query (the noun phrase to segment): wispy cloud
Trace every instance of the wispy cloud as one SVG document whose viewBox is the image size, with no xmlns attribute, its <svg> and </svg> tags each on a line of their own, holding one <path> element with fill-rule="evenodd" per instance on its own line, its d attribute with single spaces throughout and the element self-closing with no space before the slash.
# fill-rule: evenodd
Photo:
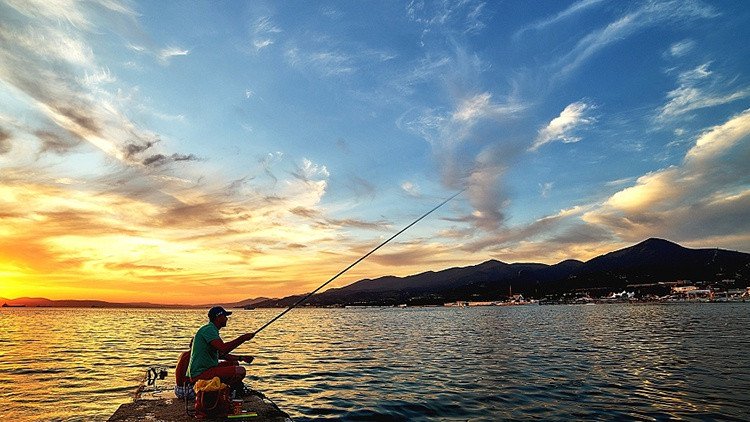
<svg viewBox="0 0 750 422">
<path fill-rule="evenodd" d="M 549 193 L 551 192 L 554 185 L 554 182 L 547 182 L 545 183 L 540 185 L 540 195 L 544 198 L 548 197 Z"/>
<path fill-rule="evenodd" d="M 417 134 L 427 141 L 431 146 L 440 170 L 443 184 L 451 188 L 468 187 L 467 194 L 474 211 L 466 220 L 486 230 L 495 230 L 506 218 L 502 210 L 506 205 L 505 201 L 497 199 L 504 197 L 501 185 L 502 177 L 512 161 L 523 149 L 518 140 L 505 138 L 503 126 L 519 118 L 529 106 L 511 95 L 499 98 L 487 91 L 478 91 L 470 86 L 463 87 L 464 82 L 474 80 L 483 69 L 474 56 L 456 44 L 453 57 L 425 61 L 410 77 L 411 82 L 438 72 L 450 87 L 452 107 L 448 110 L 431 108 L 413 109 L 401 116 L 396 124 L 403 129 Z"/>
<path fill-rule="evenodd" d="M 604 0 L 581 0 L 571 5 L 566 9 L 554 15 L 525 26 L 514 33 L 514 38 L 518 38 L 528 31 L 541 31 L 554 24 L 573 17 L 582 12 L 602 2 Z"/>
<path fill-rule="evenodd" d="M 665 122 L 695 110 L 716 106 L 733 102 L 750 96 L 750 88 L 739 89 L 732 92 L 726 92 L 724 80 L 709 70 L 710 63 L 705 63 L 693 69 L 680 73 L 678 77 L 679 87 L 671 91 L 667 95 L 668 102 L 660 109 L 657 117 L 658 121 Z"/>
<path fill-rule="evenodd" d="M 252 30 L 251 43 L 256 53 L 274 44 L 276 35 L 284 31 L 273 22 L 269 16 L 265 16 L 257 19 L 254 24 Z"/>
<path fill-rule="evenodd" d="M 475 33 L 480 31 L 486 27 L 485 18 L 483 12 L 486 2 L 482 1 L 468 0 L 455 3 L 447 2 L 432 2 L 412 1 L 408 4 L 406 10 L 407 16 L 411 21 L 424 26 L 424 34 L 431 30 L 448 31 L 454 31 L 462 33 Z"/>
<path fill-rule="evenodd" d="M 401 184 L 401 189 L 408 195 L 413 197 L 417 197 L 421 196 L 419 189 L 419 187 L 413 183 L 409 181 L 406 181 Z"/>
<path fill-rule="evenodd" d="M 673 57 L 681 57 L 686 55 L 695 48 L 695 41 L 688 39 L 672 44 L 669 49 L 669 54 Z"/>
<path fill-rule="evenodd" d="M 170 46 L 159 51 L 158 56 L 160 62 L 164 64 L 168 64 L 172 58 L 182 56 L 186 56 L 191 52 L 188 50 L 180 47 Z"/>
<path fill-rule="evenodd" d="M 604 48 L 631 36 L 643 29 L 668 22 L 686 23 L 698 19 L 709 19 L 719 15 L 713 8 L 698 1 L 689 0 L 684 1 L 650 2 L 633 11 L 602 28 L 589 33 L 578 41 L 573 49 L 558 60 L 557 65 L 560 69 L 558 76 L 565 77 L 576 69 Z"/>
<path fill-rule="evenodd" d="M 342 52 L 332 51 L 325 51 L 305 52 L 296 47 L 292 47 L 286 50 L 285 56 L 288 63 L 294 67 L 307 68 L 325 76 L 331 76 L 354 73 L 356 71 L 350 56 Z"/>
<path fill-rule="evenodd" d="M 547 126 L 539 130 L 538 135 L 533 144 L 528 150 L 535 151 L 541 146 L 551 142 L 559 140 L 565 143 L 571 143 L 581 141 L 580 137 L 574 135 L 575 131 L 582 126 L 588 125 L 594 122 L 594 118 L 587 115 L 594 106 L 581 102 L 576 102 L 569 105 L 561 112 L 559 116 L 550 121 Z"/>
</svg>

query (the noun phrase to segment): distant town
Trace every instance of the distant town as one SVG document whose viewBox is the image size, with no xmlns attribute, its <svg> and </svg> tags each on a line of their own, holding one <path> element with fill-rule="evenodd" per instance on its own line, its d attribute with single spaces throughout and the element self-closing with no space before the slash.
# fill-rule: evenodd
<svg viewBox="0 0 750 422">
<path fill-rule="evenodd" d="M 736 282 L 732 280 L 724 280 L 720 282 L 721 286 L 714 286 L 707 282 L 693 282 L 682 280 L 682 281 L 627 285 L 625 290 L 618 292 L 611 292 L 603 296 L 592 295 L 589 291 L 568 292 L 558 295 L 551 295 L 540 299 L 526 298 L 521 294 L 512 295 L 507 300 L 489 301 L 459 301 L 444 303 L 445 307 L 493 306 L 576 304 L 636 303 L 663 302 L 741 302 L 750 301 L 750 287 L 742 288 L 730 288 Z M 653 292 L 669 289 L 669 293 L 662 295 Z"/>
</svg>

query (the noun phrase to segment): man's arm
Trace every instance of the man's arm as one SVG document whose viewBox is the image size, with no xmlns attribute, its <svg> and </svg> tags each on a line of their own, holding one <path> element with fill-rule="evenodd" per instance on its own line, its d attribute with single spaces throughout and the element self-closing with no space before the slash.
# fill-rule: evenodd
<svg viewBox="0 0 750 422">
<path fill-rule="evenodd" d="M 220 355 L 220 359 L 221 359 L 232 362 L 238 362 L 243 361 L 247 363 L 251 363 L 254 358 L 253 356 L 244 355 L 224 354 L 225 355 Z"/>
<path fill-rule="evenodd" d="M 218 350 L 220 354 L 227 355 L 238 346 L 254 337 L 254 333 L 246 333 L 231 341 L 224 343 L 220 338 L 210 341 L 211 346 Z"/>
</svg>

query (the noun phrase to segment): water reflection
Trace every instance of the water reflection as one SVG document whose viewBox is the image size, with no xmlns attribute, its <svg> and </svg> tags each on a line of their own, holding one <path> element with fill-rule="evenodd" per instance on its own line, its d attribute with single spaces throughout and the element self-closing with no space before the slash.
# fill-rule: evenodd
<svg viewBox="0 0 750 422">
<path fill-rule="evenodd" d="M 635 305 L 400 309 L 297 309 L 284 317 L 238 351 L 257 356 L 249 372 L 248 382 L 268 395 L 298 420 L 326 418 L 411 420 L 436 418 L 486 420 L 509 419 L 750 419 L 750 340 L 746 328 L 750 320 L 750 304 Z M 173 369 L 178 354 L 186 348 L 194 331 L 206 321 L 205 310 L 12 309 L 0 311 L 0 386 L 0 418 L 11 420 L 103 420 L 128 398 L 150 365 L 160 364 Z M 279 310 L 236 311 L 221 335 L 227 340 L 258 327 L 276 315 Z"/>
</svg>

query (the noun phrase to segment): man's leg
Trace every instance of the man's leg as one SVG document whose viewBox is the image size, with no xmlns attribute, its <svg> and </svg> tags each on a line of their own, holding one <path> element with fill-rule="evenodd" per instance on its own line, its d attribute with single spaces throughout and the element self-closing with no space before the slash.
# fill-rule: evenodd
<svg viewBox="0 0 750 422">
<path fill-rule="evenodd" d="M 217 366 L 209 369 L 190 380 L 194 382 L 199 379 L 210 380 L 215 377 L 219 377 L 222 382 L 232 387 L 241 383 L 246 374 L 245 368 L 237 365 L 233 365 L 229 362 L 222 362 Z"/>
</svg>

